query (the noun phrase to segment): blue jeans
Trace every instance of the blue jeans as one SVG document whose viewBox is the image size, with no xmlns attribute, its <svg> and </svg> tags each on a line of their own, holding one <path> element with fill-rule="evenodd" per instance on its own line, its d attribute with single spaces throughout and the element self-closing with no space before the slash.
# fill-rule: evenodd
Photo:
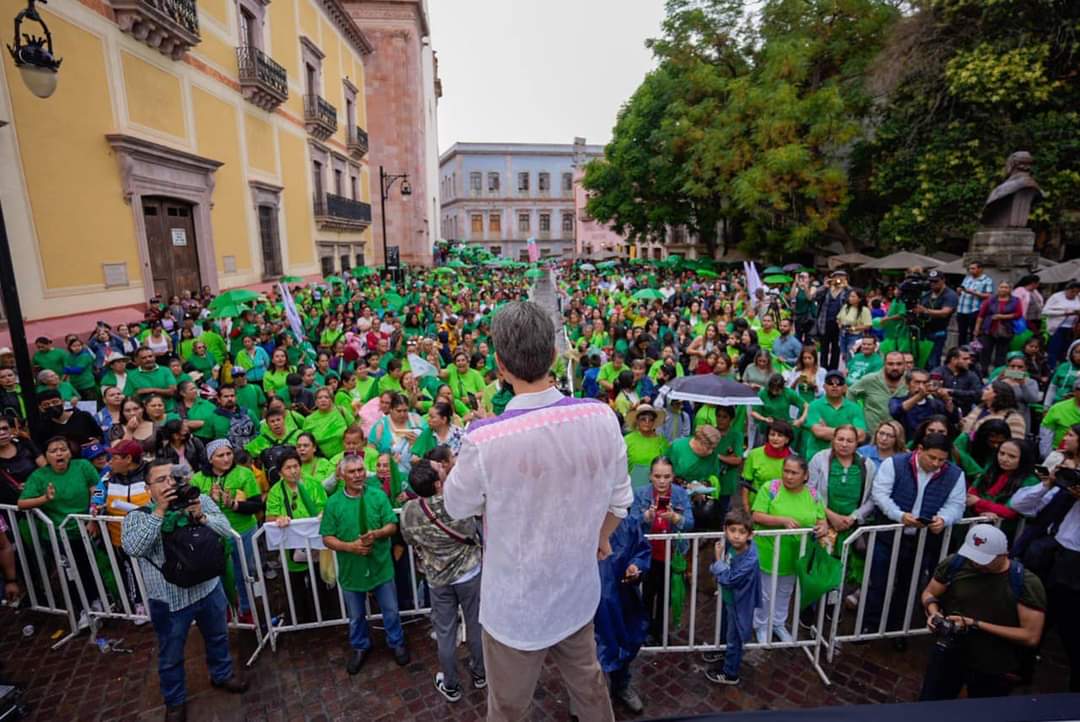
<svg viewBox="0 0 1080 722">
<path fill-rule="evenodd" d="M 240 614 L 250 612 L 250 602 L 249 602 L 245 576 L 244 576 L 240 558 L 240 546 L 236 544 L 234 539 L 232 558 L 237 588 Z M 248 570 L 252 572 L 254 564 L 253 536 L 257 530 L 256 527 L 240 535 Z"/>
<path fill-rule="evenodd" d="M 1056 366 L 1064 357 L 1068 347 L 1073 339 L 1073 328 L 1071 324 L 1065 323 L 1050 337 L 1047 349 L 1048 364 L 1051 369 L 1056 368 Z"/>
<path fill-rule="evenodd" d="M 726 605 L 723 610 L 726 648 L 724 652 L 723 675 L 729 679 L 738 679 L 743 653 L 744 641 L 741 636 L 738 628 L 737 615 L 732 605 Z"/>
<path fill-rule="evenodd" d="M 226 615 L 227 607 L 226 597 L 219 581 L 212 593 L 195 603 L 176 611 L 170 611 L 167 602 L 149 599 L 149 615 L 158 640 L 160 689 L 166 705 L 177 706 L 186 702 L 186 693 L 184 663 L 184 651 L 192 620 L 196 622 L 204 640 L 206 659 L 212 680 L 219 683 L 228 680 L 233 674 L 232 662 L 229 651 Z"/>
<path fill-rule="evenodd" d="M 387 637 L 387 642 L 390 647 L 396 649 L 404 646 L 405 639 L 400 620 L 395 584 L 392 579 L 370 591 L 375 598 L 383 617 L 383 624 Z M 349 620 L 349 639 L 352 649 L 366 651 L 372 647 L 366 616 L 365 603 L 368 592 L 356 592 L 342 589 Z"/>
<path fill-rule="evenodd" d="M 932 348 L 925 368 L 930 369 L 935 369 L 940 363 L 942 353 L 947 336 L 947 331 L 937 331 L 928 334 L 927 338 L 932 341 Z M 916 355 L 916 359 L 918 358 L 917 349 L 915 349 Z"/>
</svg>

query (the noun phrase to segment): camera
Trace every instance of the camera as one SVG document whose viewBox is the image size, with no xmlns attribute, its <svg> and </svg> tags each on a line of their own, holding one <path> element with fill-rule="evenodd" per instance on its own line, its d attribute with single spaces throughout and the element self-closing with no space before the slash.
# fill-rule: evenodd
<svg viewBox="0 0 1080 722">
<path fill-rule="evenodd" d="M 168 511 L 182 511 L 198 501 L 201 491 L 190 483 L 192 476 L 191 467 L 185 464 L 174 464 L 170 472 L 175 483 L 174 488 L 175 495 L 168 507 Z"/>
<path fill-rule="evenodd" d="M 898 287 L 901 297 L 905 304 L 912 307 L 918 304 L 924 294 L 930 290 L 930 282 L 926 277 L 919 275 L 907 275 Z"/>
<path fill-rule="evenodd" d="M 960 636 L 964 631 L 963 627 L 959 624 L 949 619 L 942 615 L 937 615 L 932 620 L 931 630 L 937 646 L 942 649 L 948 649 L 952 647 L 957 643 Z"/>
</svg>

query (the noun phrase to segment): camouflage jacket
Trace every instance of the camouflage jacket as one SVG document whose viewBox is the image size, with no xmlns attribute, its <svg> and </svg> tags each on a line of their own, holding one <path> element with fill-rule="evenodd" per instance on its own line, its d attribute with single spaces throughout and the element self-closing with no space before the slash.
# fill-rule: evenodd
<svg viewBox="0 0 1080 722">
<path fill-rule="evenodd" d="M 412 499 L 403 506 L 400 530 L 407 543 L 414 547 L 421 561 L 424 572 L 431 586 L 448 586 L 475 568 L 481 562 L 482 550 L 479 539 L 477 518 L 454 520 L 447 514 L 441 494 L 426 499 L 429 508 L 442 524 L 463 538 L 476 540 L 477 544 L 467 544 L 453 538 L 431 520 L 424 512 L 420 499 Z"/>
</svg>

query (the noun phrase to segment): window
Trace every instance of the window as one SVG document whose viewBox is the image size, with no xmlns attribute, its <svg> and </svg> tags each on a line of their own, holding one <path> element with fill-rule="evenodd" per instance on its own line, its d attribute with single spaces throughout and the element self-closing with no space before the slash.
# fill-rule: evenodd
<svg viewBox="0 0 1080 722">
<path fill-rule="evenodd" d="M 483 234 L 483 217 L 481 213 L 471 214 L 471 232 L 475 234 Z"/>
<path fill-rule="evenodd" d="M 318 46 L 307 37 L 300 37 L 304 75 L 304 92 L 308 95 L 322 95 L 321 77 L 322 61 L 325 56 Z M 262 4 L 257 2 L 254 4 Z"/>
<path fill-rule="evenodd" d="M 569 192 L 573 190 L 573 178 L 571 173 L 562 173 L 562 190 L 565 192 Z"/>
<path fill-rule="evenodd" d="M 470 190 L 477 194 L 481 192 L 482 186 L 482 173 L 478 172 L 470 172 Z"/>
<path fill-rule="evenodd" d="M 282 271 L 278 225 L 277 209 L 269 205 L 258 205 L 258 216 L 260 240 L 262 249 L 264 276 L 276 276 L 281 275 Z"/>
<path fill-rule="evenodd" d="M 239 15 L 239 29 L 240 43 L 245 46 L 255 48 L 259 47 L 259 44 L 257 35 L 259 26 L 258 21 L 252 12 L 245 7 L 241 7 Z"/>
<path fill-rule="evenodd" d="M 519 172 L 518 175 L 518 192 L 525 192 L 529 191 L 530 185 L 528 172 Z"/>
<path fill-rule="evenodd" d="M 550 232 L 550 223 L 551 217 L 549 213 L 541 213 L 539 216 L 539 228 L 540 232 Z"/>
<path fill-rule="evenodd" d="M 489 230 L 494 233 L 501 233 L 501 214 L 496 212 L 489 214 Z"/>
<path fill-rule="evenodd" d="M 573 232 L 574 228 L 574 217 L 572 213 L 563 212 L 562 217 L 562 228 L 563 232 Z"/>
<path fill-rule="evenodd" d="M 316 160 L 312 162 L 313 193 L 321 201 L 323 194 L 323 168 L 322 163 Z"/>
<path fill-rule="evenodd" d="M 355 175 L 350 175 L 350 181 L 351 199 L 359 201 L 359 186 L 358 177 Z"/>
<path fill-rule="evenodd" d="M 490 246 L 490 253 L 494 256 L 498 257 L 502 255 L 502 250 L 501 246 Z"/>
<path fill-rule="evenodd" d="M 488 172 L 488 192 L 498 192 L 500 189 L 500 175 L 496 172 Z"/>
<path fill-rule="evenodd" d="M 339 169 L 334 169 L 334 184 L 335 194 L 339 196 L 344 196 L 343 177 L 343 172 Z"/>
<path fill-rule="evenodd" d="M 538 175 L 538 187 L 539 191 L 544 192 L 550 190 L 550 174 L 546 172 L 540 172 Z"/>
<path fill-rule="evenodd" d="M 531 228 L 530 214 L 526 213 L 519 213 L 518 218 L 518 224 L 520 232 L 529 232 Z"/>
<path fill-rule="evenodd" d="M 306 94 L 311 95 L 315 95 L 318 93 L 317 70 L 313 64 L 305 64 L 305 86 Z"/>
<path fill-rule="evenodd" d="M 322 275 L 325 276 L 333 275 L 335 271 L 335 258 L 331 255 L 324 255 L 320 257 L 320 263 Z"/>
</svg>

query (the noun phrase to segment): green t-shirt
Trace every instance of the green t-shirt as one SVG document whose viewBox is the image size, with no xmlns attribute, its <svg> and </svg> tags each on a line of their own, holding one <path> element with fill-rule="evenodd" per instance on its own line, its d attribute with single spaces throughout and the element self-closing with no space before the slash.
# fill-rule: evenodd
<svg viewBox="0 0 1080 722">
<path fill-rule="evenodd" d="M 849 387 L 867 374 L 875 372 L 882 369 L 884 364 L 883 358 L 879 353 L 875 353 L 868 356 L 862 353 L 857 353 L 846 364 L 847 372 L 846 379 Z"/>
<path fill-rule="evenodd" d="M 760 330 L 757 331 L 758 343 L 760 347 L 764 350 L 771 352 L 773 344 L 779 337 L 780 333 L 778 329 L 775 328 L 770 331 Z"/>
<path fill-rule="evenodd" d="M 211 330 L 206 330 L 196 339 L 206 344 L 208 351 L 216 360 L 217 364 L 222 364 L 229 359 L 227 346 L 222 336 L 215 331 Z M 242 337 L 238 337 L 242 342 Z"/>
<path fill-rule="evenodd" d="M 99 474 L 90 462 L 82 459 L 71 459 L 68 469 L 61 473 L 57 473 L 48 465 L 35 469 L 27 479 L 20 495 L 20 499 L 38 498 L 46 494 L 49 483 L 55 487 L 55 497 L 39 508 L 59 529 L 62 520 L 70 514 L 85 514 L 89 512 L 90 498 L 90 489 L 99 482 Z M 71 524 L 66 530 L 69 535 L 77 534 L 77 525 Z"/>
<path fill-rule="evenodd" d="M 1069 397 L 1052 405 L 1045 415 L 1042 425 L 1054 432 L 1054 447 L 1059 446 L 1067 431 L 1074 425 L 1080 423 L 1080 407 L 1073 398 Z"/>
<path fill-rule="evenodd" d="M 268 395 L 274 395 L 288 401 L 287 378 L 291 371 L 287 369 L 282 371 L 273 371 L 267 370 L 264 374 L 262 383 L 264 392 Z"/>
<path fill-rule="evenodd" d="M 400 380 L 387 373 L 379 378 L 378 387 L 378 394 L 380 395 L 388 391 L 392 391 L 400 393 L 403 391 Z"/>
<path fill-rule="evenodd" d="M 751 506 L 756 498 L 757 491 L 766 484 L 782 477 L 783 465 L 786 457 L 776 458 L 768 456 L 765 452 L 765 447 L 758 447 L 748 452 L 743 465 L 742 476 L 753 488 L 748 495 Z"/>
<path fill-rule="evenodd" d="M 68 369 L 79 368 L 80 372 L 68 374 L 70 383 L 80 392 L 93 392 L 95 381 L 93 372 L 94 356 L 85 349 L 78 354 L 65 353 L 64 367 Z"/>
<path fill-rule="evenodd" d="M 622 364 L 620 367 L 616 368 L 613 362 L 609 361 L 601 366 L 599 370 L 597 379 L 598 383 L 605 381 L 614 384 L 621 372 L 631 370 L 626 364 Z"/>
<path fill-rule="evenodd" d="M 316 517 L 321 513 L 327 502 L 327 496 L 321 484 L 310 478 L 302 477 L 295 490 L 289 489 L 284 479 L 271 486 L 267 494 L 266 505 L 266 518 L 288 516 L 293 519 L 304 519 Z M 306 571 L 307 563 L 293 561 L 291 550 L 286 552 L 286 565 L 291 572 Z"/>
<path fill-rule="evenodd" d="M 456 366 L 451 366 L 448 370 L 447 384 L 450 388 L 454 398 L 463 402 L 467 402 L 469 394 L 482 395 L 486 386 L 483 375 L 475 369 L 468 369 L 464 374 L 460 374 Z"/>
<path fill-rule="evenodd" d="M 336 466 L 328 459 L 320 456 L 315 456 L 311 461 L 301 464 L 302 472 L 305 476 L 310 477 L 321 483 L 328 478 L 335 475 Z"/>
<path fill-rule="evenodd" d="M 674 440 L 668 452 L 674 469 L 675 476 L 686 481 L 698 481 L 708 484 L 711 477 L 718 476 L 719 470 L 719 463 L 716 450 L 707 457 L 702 457 L 695 453 L 690 446 L 690 437 L 685 437 Z"/>
<path fill-rule="evenodd" d="M 654 459 L 665 454 L 668 450 L 669 443 L 663 436 L 656 434 L 651 437 L 646 437 L 636 430 L 624 436 L 627 450 L 628 468 L 631 479 L 632 485 L 635 490 L 649 483 L 649 468 Z"/>
<path fill-rule="evenodd" d="M 352 397 L 362 403 L 369 401 L 374 397 L 377 387 L 377 380 L 370 376 L 363 379 L 354 376 L 356 383 L 355 387 L 351 393 Z"/>
<path fill-rule="evenodd" d="M 817 452 L 830 447 L 831 441 L 818 439 L 811 430 L 814 425 L 823 421 L 827 426 L 834 429 L 842 425 L 851 424 L 856 428 L 865 432 L 866 426 L 863 410 L 855 403 L 844 398 L 838 407 L 833 407 L 825 396 L 810 403 L 805 424 L 806 433 L 803 434 L 804 458 L 811 459 Z"/>
<path fill-rule="evenodd" d="M 42 369 L 48 369 L 53 371 L 62 376 L 64 375 L 64 369 L 67 352 L 58 348 L 53 348 L 47 351 L 38 351 L 33 355 L 32 360 L 33 364 Z"/>
<path fill-rule="evenodd" d="M 791 492 L 780 481 L 760 489 L 754 500 L 751 510 L 774 516 L 792 518 L 803 528 L 813 527 L 818 520 L 825 518 L 824 508 L 813 492 L 805 485 L 797 492 Z M 795 535 L 781 537 L 777 573 L 782 576 L 794 575 L 801 545 L 800 537 Z M 773 570 L 774 543 L 776 538 L 769 536 L 755 535 L 754 540 L 758 548 L 759 562 L 762 570 L 769 573 Z M 755 524 L 755 529 L 766 529 L 771 527 Z"/>
<path fill-rule="evenodd" d="M 235 497 L 241 491 L 247 500 L 260 496 L 261 490 L 252 471 L 244 466 L 236 465 L 223 477 L 212 476 L 202 472 L 196 473 L 190 482 L 210 497 L 213 486 L 217 485 Z M 242 534 L 256 527 L 257 523 L 256 518 L 253 514 L 242 514 L 223 506 L 219 505 L 234 531 Z"/>
<path fill-rule="evenodd" d="M 204 355 L 193 354 L 188 360 L 188 363 L 197 371 L 201 372 L 205 380 L 210 381 L 213 376 L 213 369 L 218 363 L 214 357 L 208 352 Z"/>
<path fill-rule="evenodd" d="M 779 395 L 775 396 L 770 395 L 767 387 L 763 387 L 757 394 L 762 403 L 755 410 L 759 415 L 769 418 L 790 422 L 800 415 L 805 402 L 799 394 L 789 387 L 784 387 Z M 767 425 L 761 422 L 757 422 L 758 430 L 765 434 Z M 793 417 L 790 407 L 795 407 L 796 411 Z"/>
<path fill-rule="evenodd" d="M 212 435 L 214 430 L 212 420 L 217 408 L 213 403 L 202 398 L 197 397 L 194 404 L 188 412 L 187 418 L 192 420 L 204 422 L 202 426 L 193 432 L 195 436 L 205 440 L 212 440 L 219 437 Z"/>
<path fill-rule="evenodd" d="M 139 399 L 139 391 L 148 388 L 160 388 L 165 389 L 176 386 L 177 382 L 171 371 L 166 367 L 156 365 L 151 371 L 143 371 L 140 367 L 129 371 L 127 386 L 135 397 Z M 165 397 L 166 411 L 172 411 L 175 407 L 174 397 Z"/>
<path fill-rule="evenodd" d="M 745 434 L 744 427 L 737 427 L 733 422 L 727 432 L 722 434 L 716 452 L 717 456 L 735 456 L 741 458 L 743 455 Z M 718 487 L 714 496 L 731 496 L 737 491 L 740 470 L 739 465 L 728 465 L 718 459 L 720 473 Z"/>
<path fill-rule="evenodd" d="M 325 412 L 317 410 L 310 414 L 304 421 L 303 430 L 312 434 L 315 438 L 318 446 L 326 457 L 333 457 L 342 451 L 345 431 L 348 427 L 349 423 L 341 409 L 333 406 Z"/>
<path fill-rule="evenodd" d="M 324 536 L 332 536 L 343 542 L 353 542 L 365 533 L 379 529 L 388 524 L 397 524 L 397 518 L 385 493 L 375 486 L 367 485 L 361 496 L 353 497 L 342 490 L 330 496 L 324 510 L 319 532 Z M 382 538 L 375 541 L 369 554 L 365 556 L 356 554 L 335 552 L 338 566 L 338 582 L 343 590 L 356 592 L 367 592 L 393 580 L 394 574 L 391 552 L 391 542 L 389 538 Z"/>
<path fill-rule="evenodd" d="M 261 417 L 263 409 L 266 403 L 266 396 L 261 388 L 255 383 L 249 382 L 243 386 L 235 386 L 238 406 L 249 411 L 257 418 Z"/>
<path fill-rule="evenodd" d="M 296 439 L 300 432 L 297 428 L 290 429 L 286 428 L 284 437 L 279 438 L 275 438 L 264 420 L 260 426 L 260 434 L 254 439 L 245 445 L 245 450 L 254 457 L 256 458 L 265 450 L 274 446 L 281 445 L 295 445 Z"/>
</svg>

